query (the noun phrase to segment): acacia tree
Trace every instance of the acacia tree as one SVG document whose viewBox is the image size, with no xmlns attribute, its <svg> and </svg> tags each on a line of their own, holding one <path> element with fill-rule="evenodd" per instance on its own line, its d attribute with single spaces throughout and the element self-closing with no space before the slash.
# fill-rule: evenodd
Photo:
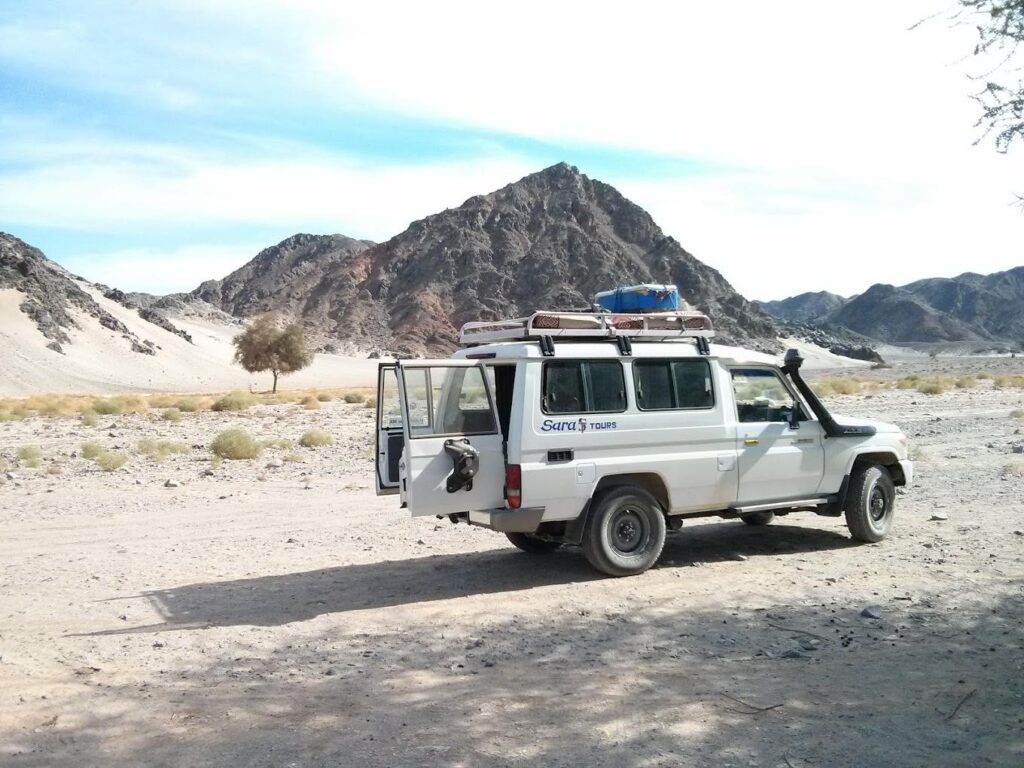
<svg viewBox="0 0 1024 768">
<path fill-rule="evenodd" d="M 241 333 L 234 337 L 233 342 L 235 348 L 234 359 L 249 373 L 269 371 L 273 374 L 273 387 L 272 392 L 276 393 L 279 375 L 295 372 L 307 366 L 312 362 L 313 356 L 307 347 L 303 331 L 299 325 L 294 323 L 283 325 L 278 317 L 271 313 L 257 318 Z"/>
<path fill-rule="evenodd" d="M 1000 152 L 1006 152 L 1015 141 L 1024 140 L 1024 84 L 1021 61 L 1018 55 L 1024 39 L 1024 0 L 959 0 L 960 10 L 956 15 L 957 20 L 974 25 L 979 38 L 973 53 L 990 62 L 989 69 L 976 78 L 985 85 L 974 97 L 983 110 L 977 125 L 983 129 L 983 138 L 993 134 L 996 147 Z"/>
</svg>

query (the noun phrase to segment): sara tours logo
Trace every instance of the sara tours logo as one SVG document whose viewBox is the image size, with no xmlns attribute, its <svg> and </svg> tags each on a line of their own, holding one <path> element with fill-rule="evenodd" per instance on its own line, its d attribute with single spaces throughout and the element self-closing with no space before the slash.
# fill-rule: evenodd
<svg viewBox="0 0 1024 768">
<path fill-rule="evenodd" d="M 613 421 L 596 422 L 590 421 L 586 418 L 582 417 L 578 419 L 568 420 L 560 420 L 546 419 L 541 423 L 541 432 L 569 432 L 584 433 L 589 430 L 593 431 L 612 430 L 617 429 L 617 423 Z"/>
</svg>

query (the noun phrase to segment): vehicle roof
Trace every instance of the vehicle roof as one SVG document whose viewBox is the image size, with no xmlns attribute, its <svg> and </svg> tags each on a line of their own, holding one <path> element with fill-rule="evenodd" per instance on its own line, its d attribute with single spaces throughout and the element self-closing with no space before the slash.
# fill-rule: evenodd
<svg viewBox="0 0 1024 768">
<path fill-rule="evenodd" d="M 712 358 L 731 364 L 779 365 L 778 359 L 768 354 L 733 346 L 710 344 L 710 356 L 701 355 L 691 340 L 681 341 L 633 341 L 631 358 L 662 358 L 666 357 L 703 359 Z M 488 356 L 497 359 L 543 359 L 539 343 L 532 341 L 516 341 L 495 343 L 463 348 L 455 352 L 452 357 L 456 359 L 464 359 Z M 555 359 L 604 358 L 623 358 L 616 344 L 610 340 L 598 342 L 555 342 Z"/>
</svg>

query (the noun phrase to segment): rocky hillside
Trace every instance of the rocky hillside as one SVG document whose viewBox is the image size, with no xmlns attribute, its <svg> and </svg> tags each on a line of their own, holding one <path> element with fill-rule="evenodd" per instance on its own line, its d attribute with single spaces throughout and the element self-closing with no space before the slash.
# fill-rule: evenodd
<svg viewBox="0 0 1024 768">
<path fill-rule="evenodd" d="M 761 302 L 760 306 L 776 318 L 840 332 L 848 330 L 875 340 L 894 343 L 974 342 L 1020 342 L 1024 337 L 1024 267 L 986 275 L 966 273 L 957 277 L 924 279 L 899 287 L 877 283 L 863 293 L 847 299 L 826 292 L 802 294 L 779 301 Z"/>
<path fill-rule="evenodd" d="M 194 296 L 210 303 L 237 317 L 245 317 L 272 311 L 278 311 L 290 316 L 303 317 L 309 314 L 310 302 L 316 305 L 316 290 L 328 272 L 354 255 L 374 245 L 372 241 L 352 239 L 339 234 L 329 235 L 296 234 L 276 245 L 265 249 L 249 262 L 222 280 L 211 280 L 203 283 L 193 292 Z"/>
<path fill-rule="evenodd" d="M 847 300 L 839 295 L 825 291 L 818 292 L 807 292 L 781 300 L 773 301 L 755 302 L 765 311 L 774 317 L 790 322 L 799 323 L 812 322 L 837 310 L 845 304 Z"/>
<path fill-rule="evenodd" d="M 473 197 L 460 206 L 412 223 L 407 230 L 384 243 L 360 249 L 356 240 L 300 235 L 261 253 L 254 261 L 223 281 L 201 285 L 196 294 L 233 313 L 246 315 L 272 309 L 300 318 L 327 347 L 363 349 L 378 348 L 416 354 L 448 354 L 455 345 L 459 326 L 467 321 L 515 316 L 540 308 L 586 307 L 596 291 L 637 282 L 676 283 L 687 301 L 712 316 L 723 340 L 774 350 L 778 329 L 772 318 L 737 293 L 717 271 L 700 262 L 671 237 L 665 235 L 648 214 L 607 184 L 589 178 L 570 165 L 558 164 L 489 194 Z"/>
<path fill-rule="evenodd" d="M 87 318 L 115 333 L 120 334 L 135 351 L 145 354 L 153 354 L 153 347 L 140 340 L 119 320 L 103 308 L 79 285 L 71 274 L 49 259 L 38 249 L 9 234 L 0 232 L 0 290 L 13 289 L 25 294 L 19 309 L 32 320 L 48 342 L 47 346 L 55 352 L 63 352 L 63 345 L 71 341 L 67 333 Z"/>
</svg>

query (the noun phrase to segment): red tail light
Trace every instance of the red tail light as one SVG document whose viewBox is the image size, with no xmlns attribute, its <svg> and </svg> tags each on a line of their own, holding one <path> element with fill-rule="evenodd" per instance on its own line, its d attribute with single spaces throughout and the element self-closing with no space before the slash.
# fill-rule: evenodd
<svg viewBox="0 0 1024 768">
<path fill-rule="evenodd" d="M 507 465 L 506 470 L 505 495 L 508 505 L 511 509 L 516 509 L 520 508 L 522 502 L 521 487 L 521 469 L 520 465 Z"/>
</svg>

